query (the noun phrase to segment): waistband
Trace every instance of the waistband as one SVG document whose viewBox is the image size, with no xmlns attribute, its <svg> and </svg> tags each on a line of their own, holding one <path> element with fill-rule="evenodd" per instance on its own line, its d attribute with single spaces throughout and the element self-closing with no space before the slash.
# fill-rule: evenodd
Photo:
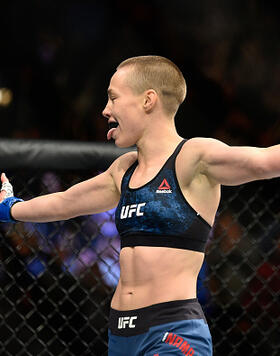
<svg viewBox="0 0 280 356">
<path fill-rule="evenodd" d="M 186 233 L 185 236 L 165 235 L 160 235 L 150 234 L 142 232 L 126 234 L 120 234 L 121 240 L 121 249 L 125 247 L 145 246 L 156 247 L 163 247 L 184 249 L 189 250 L 201 252 L 205 252 L 205 246 L 207 241 L 207 237 L 209 233 L 209 229 L 205 228 L 207 231 L 207 235 L 205 232 L 203 240 L 195 239 L 192 237 L 197 233 L 190 229 L 189 228 L 188 235 Z M 199 231 L 202 232 L 202 227 Z"/>
<path fill-rule="evenodd" d="M 196 298 L 192 299 L 180 300 L 166 302 L 152 305 L 147 307 L 125 311 L 120 311 L 110 308 L 109 324 L 109 328 L 112 334 L 122 336 L 131 336 L 147 332 L 150 327 L 176 321 L 199 319 L 203 319 L 207 323 L 201 306 Z"/>
</svg>

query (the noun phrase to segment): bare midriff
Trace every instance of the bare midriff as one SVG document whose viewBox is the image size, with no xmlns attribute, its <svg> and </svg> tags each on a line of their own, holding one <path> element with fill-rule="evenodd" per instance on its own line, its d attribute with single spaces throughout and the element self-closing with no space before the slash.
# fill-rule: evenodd
<svg viewBox="0 0 280 356">
<path fill-rule="evenodd" d="M 135 247 L 126 247 L 121 250 L 120 255 L 120 265 L 121 273 L 119 282 L 112 300 L 111 307 L 117 310 L 129 310 L 136 309 L 163 302 L 196 298 L 196 286 L 198 274 L 203 262 L 205 253 L 180 249 L 161 247 L 155 247 L 137 246 Z"/>
</svg>

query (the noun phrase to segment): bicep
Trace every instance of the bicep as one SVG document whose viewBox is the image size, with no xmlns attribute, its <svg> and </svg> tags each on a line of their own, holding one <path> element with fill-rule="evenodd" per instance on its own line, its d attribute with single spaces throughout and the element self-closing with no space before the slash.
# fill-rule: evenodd
<svg viewBox="0 0 280 356">
<path fill-rule="evenodd" d="M 201 173 L 205 174 L 214 182 L 225 185 L 237 185 L 264 178 L 264 166 L 265 160 L 264 149 L 253 147 L 237 147 L 239 146 L 231 147 L 217 140 L 211 139 L 207 139 L 207 144 L 206 141 L 201 149 Z"/>
<path fill-rule="evenodd" d="M 129 152 L 117 158 L 106 171 L 93 178 L 73 186 L 63 193 L 63 199 L 70 204 L 75 204 L 75 211 L 73 211 L 72 216 L 92 214 L 103 212 L 111 209 L 117 206 L 120 198 L 120 186 L 123 175 L 128 168 L 135 160 L 137 156 L 136 152 Z"/>
<path fill-rule="evenodd" d="M 64 192 L 62 198 L 64 200 L 64 204 L 71 206 L 72 216 L 84 215 L 97 213 L 109 210 L 116 206 L 118 202 L 119 198 L 119 193 L 114 181 L 113 177 L 110 171 L 108 170 L 95 177 L 77 184 L 73 186 Z"/>
</svg>

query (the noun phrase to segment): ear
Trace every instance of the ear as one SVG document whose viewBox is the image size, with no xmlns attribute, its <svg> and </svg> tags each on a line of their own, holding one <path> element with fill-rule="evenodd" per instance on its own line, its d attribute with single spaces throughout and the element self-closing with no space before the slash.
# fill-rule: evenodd
<svg viewBox="0 0 280 356">
<path fill-rule="evenodd" d="M 158 99 L 158 95 L 156 91 L 152 89 L 148 89 L 144 94 L 144 101 L 143 105 L 144 109 L 146 112 L 150 112 L 155 106 L 156 103 Z"/>
</svg>

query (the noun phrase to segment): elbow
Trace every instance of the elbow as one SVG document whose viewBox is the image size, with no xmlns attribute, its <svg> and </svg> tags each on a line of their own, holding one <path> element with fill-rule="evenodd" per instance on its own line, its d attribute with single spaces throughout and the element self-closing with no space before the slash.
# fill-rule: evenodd
<svg viewBox="0 0 280 356">
<path fill-rule="evenodd" d="M 260 180 L 267 179 L 271 178 L 268 173 L 267 169 L 264 167 L 257 167 L 259 168 L 255 169 L 255 174 L 256 180 Z"/>
<path fill-rule="evenodd" d="M 67 198 L 65 194 L 65 192 L 58 192 L 60 193 L 56 193 L 58 198 L 54 207 L 55 214 L 57 217 L 59 221 L 69 220 L 70 219 L 76 216 L 74 213 L 72 208 L 73 206 L 72 202 L 70 202 Z"/>
<path fill-rule="evenodd" d="M 62 212 L 56 215 L 60 218 L 57 220 L 62 221 L 68 220 L 74 217 L 70 215 L 72 214 L 70 214 L 68 213 L 64 211 L 65 212 Z"/>
<path fill-rule="evenodd" d="M 61 209 L 58 214 L 59 218 L 59 220 L 63 221 L 65 220 L 69 220 L 78 216 L 78 214 L 74 214 L 76 213 L 72 211 L 74 210 L 68 207 L 65 207 Z"/>
<path fill-rule="evenodd" d="M 252 174 L 255 180 L 259 180 L 268 179 L 275 177 L 275 162 L 272 161 L 271 157 L 269 157 L 268 152 L 266 148 L 259 148 L 261 149 L 257 149 L 256 154 L 253 155 L 251 161 L 250 159 L 250 163 Z"/>
<path fill-rule="evenodd" d="M 274 177 L 272 170 L 268 163 L 268 162 L 263 161 L 261 162 L 257 162 L 259 163 L 255 164 L 253 169 L 255 178 L 257 180 L 269 179 Z"/>
</svg>

